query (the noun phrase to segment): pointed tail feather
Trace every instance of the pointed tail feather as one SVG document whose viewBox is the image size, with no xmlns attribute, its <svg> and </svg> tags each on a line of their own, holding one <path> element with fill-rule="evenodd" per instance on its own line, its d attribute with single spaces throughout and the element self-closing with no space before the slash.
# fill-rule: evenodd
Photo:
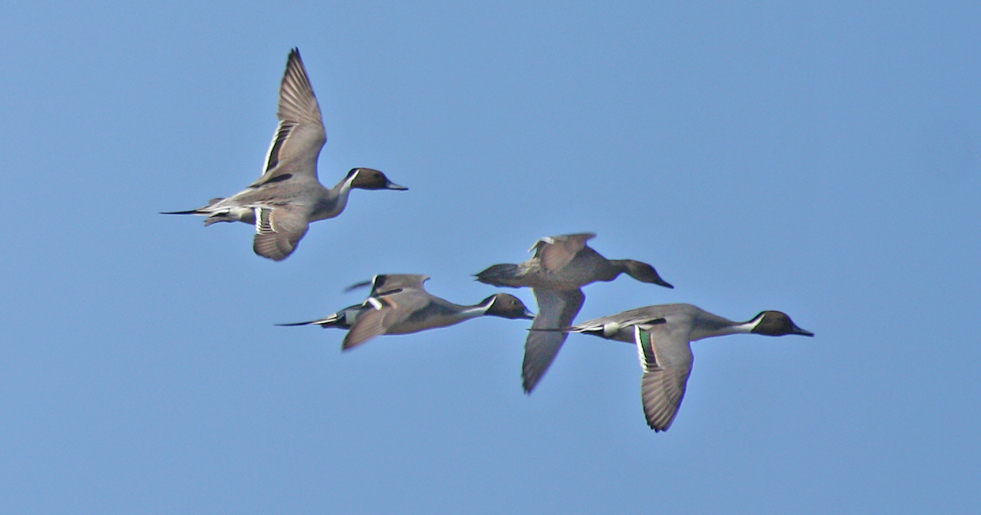
<svg viewBox="0 0 981 515">
<path fill-rule="evenodd" d="M 274 324 L 277 326 L 286 326 L 293 327 L 297 326 L 318 325 L 324 328 L 329 328 L 350 329 L 352 324 L 358 317 L 361 305 L 354 305 L 320 319 L 303 322 Z"/>
<path fill-rule="evenodd" d="M 194 215 L 206 215 L 213 214 L 207 209 L 225 199 L 224 198 L 218 197 L 210 200 L 207 206 L 200 208 L 190 210 L 169 212 L 161 212 L 158 214 L 179 215 L 185 215 L 189 214 Z"/>
<path fill-rule="evenodd" d="M 293 327 L 300 326 L 315 325 L 322 321 L 305 321 L 307 322 L 287 323 L 280 323 L 274 324 L 275 326 L 286 327 Z"/>
</svg>

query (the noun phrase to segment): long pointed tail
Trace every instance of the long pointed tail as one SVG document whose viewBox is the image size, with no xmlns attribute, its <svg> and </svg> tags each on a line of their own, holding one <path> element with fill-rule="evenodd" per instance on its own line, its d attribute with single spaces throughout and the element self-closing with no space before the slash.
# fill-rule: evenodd
<svg viewBox="0 0 981 515">
<path fill-rule="evenodd" d="M 160 214 L 189 215 L 214 215 L 215 213 L 210 208 L 216 204 L 224 200 L 224 198 L 218 197 L 210 200 L 207 206 L 191 210 L 168 212 L 160 212 Z M 227 213 L 227 209 L 223 211 Z M 225 219 L 220 221 L 226 221 Z"/>
<path fill-rule="evenodd" d="M 291 327 L 300 326 L 315 325 L 322 322 L 320 319 L 316 321 L 311 321 L 292 323 L 278 323 L 273 325 L 284 327 Z"/>
<path fill-rule="evenodd" d="M 360 308 L 360 305 L 350 307 L 340 312 L 329 315 L 321 319 L 303 322 L 275 324 L 277 326 L 285 326 L 289 327 L 313 325 L 319 325 L 323 328 L 329 328 L 350 329 L 357 316 L 357 308 Z M 350 320 L 348 315 L 351 315 Z"/>
<path fill-rule="evenodd" d="M 207 214 L 197 209 L 192 210 L 183 211 L 167 212 L 161 212 L 158 214 L 173 215 L 197 215 L 202 214 L 200 215 Z"/>
</svg>

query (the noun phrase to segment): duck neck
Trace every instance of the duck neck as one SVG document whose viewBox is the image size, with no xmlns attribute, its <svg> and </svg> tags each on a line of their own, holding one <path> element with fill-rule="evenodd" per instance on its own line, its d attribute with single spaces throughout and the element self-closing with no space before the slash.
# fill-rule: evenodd
<svg viewBox="0 0 981 515">
<path fill-rule="evenodd" d="M 455 309 L 452 317 L 455 323 L 461 322 L 467 320 L 485 315 L 490 307 L 490 303 L 483 303 L 485 304 L 480 304 L 468 306 L 460 305 L 454 305 Z"/>
<path fill-rule="evenodd" d="M 356 175 L 355 173 L 354 175 L 347 177 L 337 185 L 335 187 L 332 192 L 335 197 L 335 203 L 338 215 L 345 208 L 350 193 L 352 189 L 352 185 Z"/>
<path fill-rule="evenodd" d="M 597 267 L 595 272 L 598 280 L 607 282 L 616 279 L 620 274 L 624 273 L 633 276 L 628 263 L 629 260 L 607 260 L 611 266 L 607 267 Z"/>
<path fill-rule="evenodd" d="M 465 319 L 473 318 L 486 315 L 489 308 L 489 306 L 484 306 L 478 305 L 476 306 L 471 306 L 466 308 L 460 312 L 460 316 Z"/>
<path fill-rule="evenodd" d="M 321 220 L 336 217 L 345 209 L 351 189 L 351 184 L 354 177 L 347 177 L 333 188 L 329 190 L 325 190 L 326 194 L 319 200 L 313 216 L 311 220 Z"/>
<path fill-rule="evenodd" d="M 491 296 L 480 303 L 468 306 L 458 306 L 461 308 L 458 313 L 461 319 L 465 319 L 494 314 L 489 312 L 497 300 L 495 296 Z"/>
<path fill-rule="evenodd" d="M 693 341 L 705 338 L 735 334 L 740 334 L 751 333 L 761 320 L 758 318 L 742 323 L 732 321 L 718 316 L 705 313 L 695 325 L 689 340 Z"/>
</svg>

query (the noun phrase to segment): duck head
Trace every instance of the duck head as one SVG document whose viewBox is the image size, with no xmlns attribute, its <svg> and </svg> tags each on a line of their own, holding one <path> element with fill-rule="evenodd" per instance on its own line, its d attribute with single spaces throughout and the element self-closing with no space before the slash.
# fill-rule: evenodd
<svg viewBox="0 0 981 515">
<path fill-rule="evenodd" d="M 534 313 L 530 312 L 520 299 L 512 295 L 503 293 L 499 293 L 489 297 L 482 302 L 481 305 L 489 305 L 485 314 L 497 316 L 510 319 L 534 319 Z"/>
<path fill-rule="evenodd" d="M 361 167 L 363 168 L 355 168 L 349 171 L 347 177 L 352 178 L 351 188 L 356 188 L 370 190 L 390 189 L 391 190 L 407 190 L 408 188 L 391 182 L 382 172 L 374 169 Z"/>
<path fill-rule="evenodd" d="M 760 313 L 753 319 L 756 323 L 751 332 L 757 334 L 772 336 L 781 336 L 791 334 L 813 337 L 814 333 L 805 330 L 797 326 L 784 312 L 769 310 Z"/>
</svg>

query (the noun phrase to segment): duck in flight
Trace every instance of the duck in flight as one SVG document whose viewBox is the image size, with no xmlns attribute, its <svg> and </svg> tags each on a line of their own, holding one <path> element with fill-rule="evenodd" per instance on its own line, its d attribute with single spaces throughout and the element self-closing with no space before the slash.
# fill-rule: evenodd
<svg viewBox="0 0 981 515">
<path fill-rule="evenodd" d="M 189 214 L 206 216 L 205 226 L 220 222 L 242 222 L 256 225 L 253 249 L 256 254 L 277 261 L 283 260 L 291 254 L 307 231 L 310 222 L 336 217 L 345 209 L 351 189 L 381 190 L 404 190 L 408 188 L 392 183 L 382 172 L 369 168 L 354 168 L 332 189 L 325 188 L 318 180 L 317 163 L 320 152 L 327 138 L 319 107 L 298 50 L 294 48 L 289 54 L 286 71 L 281 84 L 277 116 L 280 121 L 267 155 L 264 174 L 247 188 L 231 197 L 213 199 L 205 206 L 194 210 L 167 212 L 162 214 Z"/>
<path fill-rule="evenodd" d="M 372 290 L 364 303 L 348 307 L 321 319 L 299 323 L 277 324 L 281 326 L 294 326 L 317 325 L 350 330 L 342 343 L 342 350 L 348 350 L 358 346 L 377 336 L 385 334 L 407 334 L 434 328 L 450 326 L 476 317 L 488 315 L 511 319 L 534 319 L 533 315 L 519 299 L 511 295 L 500 293 L 493 295 L 474 305 L 459 305 L 430 294 L 424 289 L 424 282 L 430 278 L 425 275 L 409 274 L 376 275 L 371 284 Z"/>
<path fill-rule="evenodd" d="M 532 329 L 526 340 L 522 374 L 524 391 L 530 394 L 554 359 L 566 338 L 566 333 L 535 330 L 570 326 L 583 305 L 585 297 L 580 288 L 595 281 L 611 281 L 625 272 L 636 280 L 669 288 L 674 287 L 662 279 L 651 265 L 633 260 L 609 260 L 587 245 L 587 241 L 595 237 L 593 233 L 581 233 L 540 238 L 531 248 L 536 254 L 523 264 L 495 264 L 476 275 L 478 281 L 501 287 L 531 287 L 538 303 L 539 312 L 532 325 Z"/>
<path fill-rule="evenodd" d="M 689 304 L 666 304 L 634 309 L 610 316 L 587 321 L 570 327 L 538 330 L 538 332 L 582 333 L 636 344 L 643 373 L 641 388 L 643 406 L 648 425 L 657 432 L 667 430 L 673 422 L 682 401 L 693 362 L 690 342 L 706 338 L 732 334 L 749 333 L 771 336 L 798 335 L 812 337 L 813 333 L 800 328 L 786 314 L 779 311 L 763 311 L 747 322 L 735 322 L 708 312 Z"/>
</svg>

